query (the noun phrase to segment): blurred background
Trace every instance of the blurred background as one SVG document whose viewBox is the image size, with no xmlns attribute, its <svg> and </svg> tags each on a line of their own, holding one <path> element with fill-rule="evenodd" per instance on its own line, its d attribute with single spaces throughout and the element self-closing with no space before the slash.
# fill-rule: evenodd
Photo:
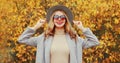
<svg viewBox="0 0 120 63">
<path fill-rule="evenodd" d="M 26 28 L 28 26 L 34 26 L 36 23 L 40 18 L 43 19 L 46 17 L 46 13 L 49 8 L 55 5 L 57 5 L 59 4 L 67 6 L 69 8 L 70 8 L 74 15 L 74 20 L 78 20 L 83 22 L 83 25 L 90 28 L 100 41 L 100 45 L 99 46 L 90 48 L 83 50 L 83 63 L 120 63 L 120 0 L 0 0 L 0 63 L 35 63 L 36 48 L 34 47 L 23 44 L 19 44 L 17 40 L 18 38 Z M 45 24 L 43 27 L 38 30 L 34 36 L 38 36 L 40 34 L 45 30 L 46 26 Z M 80 30 L 76 29 L 76 30 L 80 36 L 83 36 Z"/>
</svg>

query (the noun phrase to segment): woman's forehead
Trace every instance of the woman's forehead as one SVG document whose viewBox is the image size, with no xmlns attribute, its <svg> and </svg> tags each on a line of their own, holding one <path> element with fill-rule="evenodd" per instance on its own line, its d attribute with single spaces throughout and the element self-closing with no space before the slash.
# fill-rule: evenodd
<svg viewBox="0 0 120 63">
<path fill-rule="evenodd" d="M 66 14 L 62 11 L 55 11 L 55 13 L 53 14 L 58 15 L 62 15 Z"/>
</svg>

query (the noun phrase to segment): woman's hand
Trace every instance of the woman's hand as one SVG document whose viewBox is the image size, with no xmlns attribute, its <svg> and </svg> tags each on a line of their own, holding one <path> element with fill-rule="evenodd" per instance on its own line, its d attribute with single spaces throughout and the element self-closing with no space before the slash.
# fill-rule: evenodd
<svg viewBox="0 0 120 63">
<path fill-rule="evenodd" d="M 85 31 L 86 28 L 83 26 L 81 21 L 73 21 L 73 22 L 81 31 Z"/>
<path fill-rule="evenodd" d="M 36 30 L 42 26 L 42 25 L 46 23 L 46 20 L 41 19 L 39 20 L 38 21 L 34 27 L 31 28 L 35 30 Z"/>
</svg>

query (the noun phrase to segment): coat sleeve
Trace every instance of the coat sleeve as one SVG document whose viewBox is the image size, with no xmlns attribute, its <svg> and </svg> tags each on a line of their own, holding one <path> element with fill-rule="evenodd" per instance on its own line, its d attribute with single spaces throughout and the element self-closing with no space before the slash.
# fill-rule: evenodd
<svg viewBox="0 0 120 63">
<path fill-rule="evenodd" d="M 96 46 L 100 44 L 97 38 L 92 32 L 89 28 L 86 28 L 85 32 L 84 30 L 83 33 L 85 35 L 85 39 L 84 39 L 80 37 L 78 37 L 78 42 L 82 42 L 82 47 L 84 48 L 88 48 L 94 46 Z"/>
<path fill-rule="evenodd" d="M 18 41 L 20 43 L 24 43 L 28 45 L 35 46 L 37 46 L 37 41 L 38 37 L 40 40 L 43 36 L 43 34 L 40 35 L 36 37 L 32 37 L 35 32 L 35 30 L 31 29 L 33 28 L 27 27 L 25 31 L 19 36 Z"/>
</svg>

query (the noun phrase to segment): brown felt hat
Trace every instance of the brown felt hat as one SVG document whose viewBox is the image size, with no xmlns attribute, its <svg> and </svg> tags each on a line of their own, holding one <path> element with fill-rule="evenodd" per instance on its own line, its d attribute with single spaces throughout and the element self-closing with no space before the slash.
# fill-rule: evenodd
<svg viewBox="0 0 120 63">
<path fill-rule="evenodd" d="M 65 11 L 65 13 L 68 17 L 69 20 L 72 25 L 73 21 L 73 15 L 70 9 L 65 6 L 61 5 L 57 5 L 52 7 L 47 11 L 46 19 L 48 23 L 50 19 L 50 18 L 54 12 L 58 10 L 62 10 L 64 13 Z"/>
</svg>

